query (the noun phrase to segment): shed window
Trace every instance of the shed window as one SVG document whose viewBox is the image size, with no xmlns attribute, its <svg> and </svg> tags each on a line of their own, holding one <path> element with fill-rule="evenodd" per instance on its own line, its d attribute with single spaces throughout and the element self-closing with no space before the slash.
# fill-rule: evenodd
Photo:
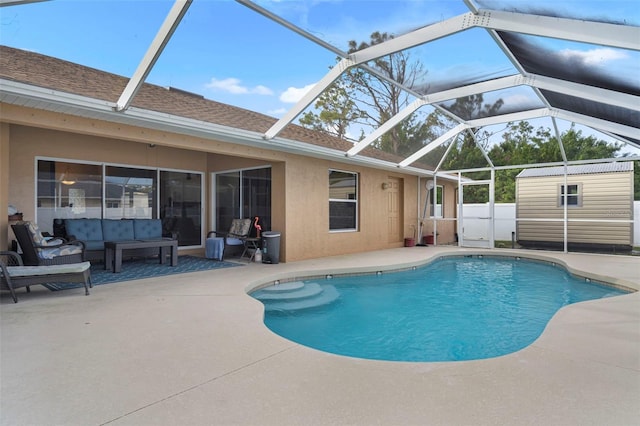
<svg viewBox="0 0 640 426">
<path fill-rule="evenodd" d="M 567 198 L 567 206 L 573 206 L 578 207 L 582 205 L 581 200 L 581 184 L 572 184 L 566 185 L 567 193 L 566 200 Z M 559 201 L 558 206 L 564 206 L 565 198 L 565 185 L 560 185 Z"/>
</svg>

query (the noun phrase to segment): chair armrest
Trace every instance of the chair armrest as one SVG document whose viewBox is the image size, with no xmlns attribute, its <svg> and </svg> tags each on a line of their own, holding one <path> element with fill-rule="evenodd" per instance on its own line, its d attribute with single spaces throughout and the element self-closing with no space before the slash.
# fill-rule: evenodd
<svg viewBox="0 0 640 426">
<path fill-rule="evenodd" d="M 11 284 L 11 278 L 7 269 L 7 266 L 2 262 L 0 262 L 0 268 L 1 276 L 6 280 L 8 284 Z"/>
<path fill-rule="evenodd" d="M 22 258 L 17 252 L 13 251 L 0 251 L 0 256 L 6 256 L 9 258 L 13 258 L 13 262 L 7 262 L 7 266 L 24 266 Z M 4 265 L 4 262 L 0 262 L 0 265 Z"/>
</svg>

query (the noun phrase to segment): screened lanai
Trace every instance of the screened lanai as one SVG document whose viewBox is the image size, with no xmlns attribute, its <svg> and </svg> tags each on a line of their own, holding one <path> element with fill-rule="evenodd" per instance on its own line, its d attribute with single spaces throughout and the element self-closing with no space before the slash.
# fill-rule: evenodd
<svg viewBox="0 0 640 426">
<path fill-rule="evenodd" d="M 323 154 L 344 160 L 406 170 L 424 178 L 425 186 L 437 188 L 439 179 L 458 179 L 458 204 L 463 207 L 466 187 L 485 185 L 488 212 L 480 215 L 489 225 L 485 241 L 493 247 L 496 173 L 536 167 L 563 167 L 566 188 L 569 166 L 640 159 L 640 13 L 633 1 L 543 1 L 529 4 L 519 1 L 353 1 L 337 2 L 273 1 L 255 2 L 163 1 L 145 2 L 145 26 L 136 21 L 140 2 L 1 1 L 5 36 L 20 33 L 22 46 L 104 70 L 131 77 L 116 103 L 99 106 L 123 117 L 139 118 L 139 111 L 130 107 L 144 81 L 173 87 L 274 116 L 279 120 L 251 144 L 298 151 L 308 148 L 282 136 L 283 128 L 292 123 L 330 132 L 352 143 L 348 150 L 323 149 Z M 544 162 L 524 163 L 493 155 L 494 149 L 524 121 L 534 129 L 521 134 L 536 137 L 536 129 L 546 129 L 558 147 Z M 19 22 L 71 7 L 75 9 L 54 22 L 43 22 L 42 34 L 62 29 L 68 40 L 74 40 L 74 49 L 62 50 L 25 31 Z M 615 155 L 604 156 L 578 149 L 565 149 L 564 135 L 569 130 L 618 146 Z M 400 156 L 397 162 L 362 155 L 367 147 L 375 147 Z M 455 220 L 461 227 L 465 214 L 461 208 L 447 217 L 432 216 L 436 244 L 438 222 Z M 100 33 L 100 11 L 105 8 L 124 19 L 108 23 L 108 33 Z M 342 106 L 340 119 L 319 121 L 322 110 Z M 570 219 L 567 189 L 563 205 L 564 251 Z M 425 217 L 422 207 L 437 210 L 438 192 L 420 203 L 419 217 Z M 4 81 L 3 92 L 16 96 L 25 95 Z M 463 163 L 448 161 L 454 153 L 474 159 Z M 595 217 L 594 222 L 631 221 L 617 217 Z M 3 44 L 19 43 L 3 36 Z M 333 92 L 335 104 L 325 102 Z M 201 131 L 216 131 L 203 126 Z"/>
</svg>

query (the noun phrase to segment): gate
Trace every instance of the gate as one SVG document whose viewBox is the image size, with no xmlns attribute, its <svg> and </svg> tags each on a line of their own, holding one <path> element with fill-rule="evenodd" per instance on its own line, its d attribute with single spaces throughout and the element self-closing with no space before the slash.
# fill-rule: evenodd
<svg viewBox="0 0 640 426">
<path fill-rule="evenodd" d="M 493 180 L 487 180 L 463 182 L 459 179 L 458 195 L 459 193 L 458 207 L 459 211 L 458 218 L 458 244 L 462 247 L 472 247 L 493 248 L 495 244 L 494 239 L 494 187 Z M 465 190 L 468 194 L 471 191 L 475 192 L 476 196 L 483 196 L 486 200 L 479 201 L 486 203 L 480 210 L 475 206 L 473 210 L 467 211 L 464 206 Z M 482 191 L 482 186 L 487 187 L 488 191 Z M 479 203 L 476 197 L 475 203 Z"/>
</svg>

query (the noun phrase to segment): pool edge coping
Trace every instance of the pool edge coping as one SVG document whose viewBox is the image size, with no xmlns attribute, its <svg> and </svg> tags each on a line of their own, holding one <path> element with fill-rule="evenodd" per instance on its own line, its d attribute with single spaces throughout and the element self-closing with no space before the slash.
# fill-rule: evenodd
<svg viewBox="0 0 640 426">
<path fill-rule="evenodd" d="M 375 266 L 339 267 L 315 269 L 310 268 L 305 271 L 295 271 L 275 273 L 247 283 L 244 289 L 247 294 L 269 286 L 287 282 L 331 277 L 336 276 L 365 275 L 381 272 L 395 272 L 424 266 L 443 258 L 474 256 L 518 258 L 533 260 L 560 266 L 573 276 L 582 279 L 587 279 L 598 284 L 612 287 L 631 293 L 640 292 L 640 283 L 584 270 L 570 265 L 563 259 L 558 259 L 547 254 L 514 252 L 502 249 L 491 250 L 491 252 L 481 249 L 464 249 L 464 251 L 434 253 L 424 259 L 403 263 Z"/>
</svg>

